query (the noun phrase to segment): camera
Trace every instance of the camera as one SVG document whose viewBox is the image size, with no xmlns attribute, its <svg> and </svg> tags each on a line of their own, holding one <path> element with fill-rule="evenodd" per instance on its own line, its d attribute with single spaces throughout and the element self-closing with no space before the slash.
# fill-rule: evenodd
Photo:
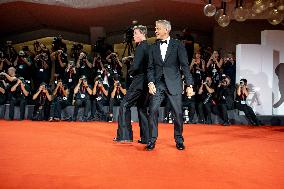
<svg viewBox="0 0 284 189">
<path fill-rule="evenodd" d="M 18 53 L 19 57 L 24 57 L 25 56 L 25 52 L 23 50 L 19 51 L 19 55 Z"/>
<path fill-rule="evenodd" d="M 83 45 L 81 44 L 73 43 L 71 50 L 71 57 L 77 59 L 79 55 L 83 48 Z"/>
<path fill-rule="evenodd" d="M 116 85 L 117 87 L 121 86 L 120 81 L 117 81 Z"/>
<path fill-rule="evenodd" d="M 125 32 L 125 42 L 131 43 L 133 39 L 133 28 L 132 27 L 128 27 Z"/>
<path fill-rule="evenodd" d="M 244 81 L 241 80 L 240 83 L 240 85 L 244 85 Z"/>
<path fill-rule="evenodd" d="M 98 84 L 102 84 L 103 82 L 102 76 L 100 75 L 98 75 L 96 81 L 98 81 Z"/>
</svg>

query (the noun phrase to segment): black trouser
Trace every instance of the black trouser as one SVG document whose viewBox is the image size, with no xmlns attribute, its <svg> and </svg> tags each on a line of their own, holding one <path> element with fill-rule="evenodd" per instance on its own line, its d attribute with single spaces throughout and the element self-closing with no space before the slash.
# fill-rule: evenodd
<svg viewBox="0 0 284 189">
<path fill-rule="evenodd" d="M 106 114 L 106 113 L 103 108 L 105 103 L 106 103 L 106 100 L 102 99 L 101 100 L 97 100 L 95 97 L 94 100 L 92 102 L 91 112 L 91 116 L 95 116 L 97 114 L 101 118 L 107 115 Z"/>
<path fill-rule="evenodd" d="M 69 101 L 65 100 L 60 100 L 58 98 L 54 99 L 54 100 L 52 104 L 50 113 L 50 117 L 57 118 L 61 119 L 61 113 L 62 109 L 63 109 L 70 105 Z"/>
<path fill-rule="evenodd" d="M 225 103 L 222 103 L 218 104 L 218 105 L 214 107 L 214 112 L 219 115 L 220 115 L 220 116 L 224 122 L 225 123 L 229 123 L 228 112 L 228 110 L 232 110 L 234 109 L 234 105 L 230 103 L 230 104 Z"/>
<path fill-rule="evenodd" d="M 198 109 L 199 120 L 202 122 L 206 121 L 207 124 L 212 124 L 211 114 L 212 110 L 211 112 L 212 104 L 209 102 L 208 102 L 204 104 L 203 102 L 199 102 L 197 105 Z M 206 120 L 205 118 L 206 115 Z"/>
<path fill-rule="evenodd" d="M 241 104 L 240 102 L 236 102 L 235 104 L 235 108 L 239 110 L 244 112 L 246 117 L 247 117 L 251 125 L 252 123 L 253 125 L 255 124 L 259 125 L 259 121 L 256 116 L 252 108 L 246 104 Z"/>
<path fill-rule="evenodd" d="M 109 105 L 109 113 L 112 114 L 113 114 L 113 106 L 115 105 L 116 106 L 120 106 L 120 105 L 122 101 L 121 99 L 114 98 L 110 98 Z"/>
<path fill-rule="evenodd" d="M 178 143 L 182 143 L 184 139 L 182 135 L 183 131 L 183 122 L 182 101 L 182 96 L 181 94 L 175 95 L 171 95 L 168 90 L 165 84 L 165 83 L 162 82 L 156 86 L 156 94 L 150 96 L 149 113 L 149 121 L 150 137 L 150 141 L 154 143 L 157 139 L 158 135 L 158 124 L 159 108 L 163 99 L 167 96 L 169 101 L 170 101 L 173 118 L 174 128 L 174 137 L 176 142 Z"/>
<path fill-rule="evenodd" d="M 25 117 L 25 111 L 26 99 L 22 97 L 17 98 L 13 98 L 13 96 L 10 101 L 9 114 L 9 119 L 12 120 L 14 119 L 14 107 L 19 104 L 20 106 L 20 120 L 23 120 Z"/>
<path fill-rule="evenodd" d="M 33 116 L 33 120 L 48 120 L 50 113 L 49 115 L 50 111 L 50 103 L 47 103 L 43 105 L 37 103 L 34 107 Z"/>
<path fill-rule="evenodd" d="M 82 118 L 86 120 L 88 117 L 89 111 L 90 113 L 91 105 L 91 101 L 88 99 L 76 99 L 75 104 L 74 112 L 73 117 L 74 120 L 77 120 L 78 112 L 80 107 L 84 107 L 84 116 L 83 114 L 84 117 Z"/>
<path fill-rule="evenodd" d="M 133 140 L 133 133 L 131 123 L 131 109 L 130 109 L 136 102 L 137 106 L 138 116 L 139 120 L 140 132 L 140 136 L 141 140 L 143 143 L 147 143 L 149 138 L 149 134 L 148 119 L 147 110 L 148 94 L 146 90 L 137 89 L 133 88 L 130 87 L 120 105 L 119 112 L 118 120 L 117 139 L 120 140 Z"/>
<path fill-rule="evenodd" d="M 6 102 L 6 94 L 0 94 L 0 105 L 4 105 Z"/>
</svg>

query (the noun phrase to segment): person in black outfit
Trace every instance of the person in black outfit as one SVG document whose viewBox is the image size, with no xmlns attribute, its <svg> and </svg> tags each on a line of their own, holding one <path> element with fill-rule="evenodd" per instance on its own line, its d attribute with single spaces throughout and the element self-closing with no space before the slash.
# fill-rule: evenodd
<svg viewBox="0 0 284 189">
<path fill-rule="evenodd" d="M 237 86 L 236 95 L 235 104 L 235 108 L 239 110 L 244 112 L 250 124 L 256 126 L 260 125 L 260 121 L 257 118 L 253 110 L 250 106 L 247 105 L 246 100 L 248 95 L 248 91 L 247 80 L 245 79 L 241 79 L 239 84 Z"/>
<path fill-rule="evenodd" d="M 211 114 L 212 110 L 213 102 L 213 98 L 215 90 L 214 89 L 212 79 L 211 77 L 207 76 L 204 83 L 202 80 L 202 83 L 199 88 L 198 93 L 198 109 L 199 119 L 201 123 L 212 124 Z M 205 116 L 206 114 L 206 118 L 205 120 Z"/>
<path fill-rule="evenodd" d="M 113 106 L 120 106 L 121 103 L 123 99 L 126 94 L 126 90 L 125 85 L 120 82 L 118 74 L 117 74 L 113 76 L 114 84 L 111 91 L 112 91 L 110 96 L 109 105 L 109 120 L 107 121 L 112 122 L 113 120 Z"/>
<path fill-rule="evenodd" d="M 74 89 L 75 85 L 75 83 L 77 76 L 77 71 L 73 61 L 69 61 L 69 62 L 65 70 L 63 80 L 64 78 L 63 82 L 67 85 L 68 89 Z"/>
<path fill-rule="evenodd" d="M 44 83 L 49 83 L 50 79 L 51 67 L 49 54 L 46 52 L 42 51 L 40 54 L 36 55 L 35 59 L 34 60 L 34 78 L 33 76 L 34 85 L 35 89 L 38 89 L 41 83 L 46 82 Z"/>
<path fill-rule="evenodd" d="M 83 76 L 79 79 L 78 83 L 74 89 L 74 93 L 75 101 L 74 99 L 73 105 L 75 105 L 73 117 L 73 121 L 76 121 L 77 119 L 78 112 L 80 107 L 82 106 L 86 107 L 84 109 L 84 115 L 82 121 L 87 121 L 88 119 L 88 115 L 90 111 L 91 106 L 90 95 L 92 95 L 92 90 L 88 84 L 87 79 L 85 76 Z"/>
<path fill-rule="evenodd" d="M 37 91 L 33 96 L 33 101 L 34 99 L 35 103 L 33 114 L 33 120 L 41 121 L 44 120 L 48 120 L 50 111 L 50 103 L 52 100 L 51 91 L 47 88 L 47 84 L 45 83 L 41 83 Z"/>
<path fill-rule="evenodd" d="M 0 105 L 4 105 L 6 101 L 6 84 L 3 78 L 0 78 Z M 3 77 L 2 75 L 1 77 Z"/>
<path fill-rule="evenodd" d="M 91 113 L 91 118 L 94 120 L 99 121 L 105 121 L 106 119 L 106 111 L 103 109 L 104 105 L 107 105 L 108 99 L 108 85 L 104 84 L 103 85 L 103 81 L 101 75 L 99 75 L 95 78 L 95 82 L 92 93 L 93 95 Z"/>
<path fill-rule="evenodd" d="M 234 85 L 235 85 L 236 81 L 236 65 L 235 60 L 233 56 L 233 54 L 229 53 L 225 59 L 223 64 L 221 68 L 223 72 L 223 74 L 228 75 L 231 79 L 231 84 Z"/>
<path fill-rule="evenodd" d="M 15 105 L 19 104 L 20 106 L 20 120 L 23 120 L 25 117 L 25 107 L 27 100 L 27 98 L 30 93 L 30 89 L 29 85 L 25 82 L 24 78 L 20 77 L 17 79 L 16 79 L 12 82 L 12 86 L 10 90 L 12 94 L 11 95 L 9 111 L 9 120 L 13 120 L 14 118 L 14 109 Z"/>
<path fill-rule="evenodd" d="M 149 113 L 150 140 L 146 147 L 146 150 L 153 150 L 158 136 L 158 116 L 159 108 L 163 99 L 167 96 L 171 104 L 174 126 L 174 136 L 176 144 L 176 148 L 179 150 L 185 150 L 183 134 L 183 123 L 182 100 L 182 92 L 183 90 L 180 69 L 182 70 L 186 85 L 186 89 L 187 96 L 193 96 L 193 79 L 188 67 L 188 59 L 186 50 L 183 44 L 177 40 L 171 39 L 169 35 L 171 28 L 170 22 L 165 20 L 160 20 L 156 21 L 155 34 L 160 41 L 153 44 L 150 49 L 149 56 L 148 71 L 147 69 L 148 84 L 150 96 Z"/>
<path fill-rule="evenodd" d="M 67 106 L 71 105 L 69 88 L 64 84 L 63 83 L 61 79 L 60 78 L 57 82 L 57 84 L 53 92 L 54 99 L 53 100 L 51 108 L 49 121 L 57 121 L 61 120 L 61 112 L 63 108 L 64 110 Z"/>
<path fill-rule="evenodd" d="M 32 63 L 30 62 L 29 61 L 26 56 L 24 51 L 20 50 L 22 51 L 19 51 L 19 54 L 16 59 L 14 63 L 14 64 L 16 68 L 16 72 L 18 76 L 18 77 L 22 77 L 26 80 L 31 80 L 31 69 Z"/>
<path fill-rule="evenodd" d="M 235 88 L 232 84 L 231 86 L 231 81 L 229 77 L 230 76 L 222 75 L 222 79 L 219 84 L 216 91 L 217 95 L 218 104 L 217 107 L 217 112 L 221 115 L 224 122 L 223 125 L 226 126 L 230 125 L 230 124 L 227 111 L 230 110 L 234 109 L 234 94 Z"/>
<path fill-rule="evenodd" d="M 148 97 L 146 76 L 147 70 L 148 56 L 149 46 L 146 40 L 147 30 L 146 26 L 139 25 L 133 28 L 134 36 L 134 41 L 138 44 L 135 51 L 134 59 L 133 64 L 130 65 L 129 74 L 133 76 L 133 80 L 121 104 L 119 109 L 118 124 L 117 135 L 114 141 L 121 142 L 133 142 L 133 134 L 131 122 L 131 113 L 130 108 L 136 104 L 137 106 L 140 130 L 140 140 L 137 142 L 145 144 L 148 142 L 149 138 L 148 120 L 147 109 L 147 99 Z"/>
<path fill-rule="evenodd" d="M 51 54 L 52 59 L 54 60 L 55 70 L 55 76 L 58 76 L 62 78 L 64 75 L 65 69 L 68 61 L 67 60 L 67 54 L 61 49 L 60 49 L 56 51 Z"/>
<path fill-rule="evenodd" d="M 78 76 L 82 76 L 82 75 L 86 76 L 87 80 L 90 85 L 93 85 L 94 79 L 95 78 L 91 76 L 92 74 L 92 70 L 93 66 L 91 62 L 90 63 L 87 57 L 87 54 L 83 52 L 81 52 L 78 59 L 76 63 L 77 74 Z"/>
</svg>

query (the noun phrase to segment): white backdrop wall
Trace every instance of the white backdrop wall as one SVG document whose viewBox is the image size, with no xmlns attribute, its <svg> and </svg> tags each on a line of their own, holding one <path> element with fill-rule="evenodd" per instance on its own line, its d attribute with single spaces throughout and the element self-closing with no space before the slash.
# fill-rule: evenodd
<svg viewBox="0 0 284 189">
<path fill-rule="evenodd" d="M 247 100 L 249 105 L 253 108 L 256 114 L 263 115 L 272 115 L 272 91 L 273 81 L 272 83 L 273 78 L 272 74 L 273 64 L 272 59 L 273 61 L 273 52 L 271 49 L 261 45 L 243 44 L 239 44 L 241 45 L 237 45 L 236 53 L 237 57 L 237 67 L 236 78 L 238 82 L 242 77 L 248 80 L 250 92 L 249 96 Z"/>
<path fill-rule="evenodd" d="M 236 49 L 237 67 L 237 74 L 236 72 L 237 81 L 242 78 L 246 78 L 248 81 L 250 89 L 250 94 L 248 98 L 248 104 L 252 106 L 256 113 L 260 115 L 284 115 L 284 46 L 284 31 L 278 30 L 272 31 L 263 31 L 261 35 L 261 44 L 241 44 L 237 45 Z"/>
<path fill-rule="evenodd" d="M 269 47 L 274 50 L 273 72 L 273 86 L 272 90 L 273 98 L 272 104 L 273 102 L 273 114 L 276 115 L 284 115 L 284 67 L 283 69 L 284 63 L 284 31 L 282 30 L 268 30 L 261 32 L 261 44 L 265 46 Z"/>
</svg>

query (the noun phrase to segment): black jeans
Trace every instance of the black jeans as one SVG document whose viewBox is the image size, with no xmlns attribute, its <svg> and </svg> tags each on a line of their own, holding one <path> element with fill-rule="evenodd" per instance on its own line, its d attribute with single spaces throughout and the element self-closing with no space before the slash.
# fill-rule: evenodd
<svg viewBox="0 0 284 189">
<path fill-rule="evenodd" d="M 25 113 L 26 99 L 22 97 L 17 98 L 13 98 L 13 96 L 10 101 L 9 114 L 9 119 L 12 120 L 14 119 L 14 109 L 16 105 L 19 105 L 20 107 L 20 120 L 23 120 L 25 117 Z"/>
<path fill-rule="evenodd" d="M 84 107 L 84 118 L 82 119 L 87 119 L 91 108 L 91 101 L 88 99 L 76 99 L 75 104 L 74 112 L 73 117 L 74 120 L 77 120 L 78 112 L 80 107 Z"/>
<path fill-rule="evenodd" d="M 55 98 L 52 104 L 50 113 L 50 117 L 57 118 L 61 119 L 61 113 L 62 109 L 63 109 L 70 105 L 70 102 L 67 100 L 61 100 L 57 98 Z"/>
</svg>

